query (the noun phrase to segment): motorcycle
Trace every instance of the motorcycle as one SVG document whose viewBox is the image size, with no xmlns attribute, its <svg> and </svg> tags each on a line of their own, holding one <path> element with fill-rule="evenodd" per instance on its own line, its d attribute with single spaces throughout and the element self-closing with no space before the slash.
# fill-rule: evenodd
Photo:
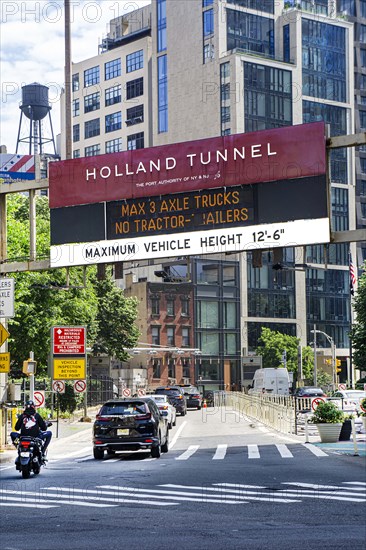
<svg viewBox="0 0 366 550">
<path fill-rule="evenodd" d="M 41 468 L 46 462 L 43 452 L 44 441 L 40 438 L 27 436 L 20 436 L 18 443 L 18 455 L 15 462 L 16 470 L 21 472 L 23 479 L 26 479 L 30 477 L 32 471 L 37 476 L 40 472 Z M 47 426 L 53 425 L 52 423 L 48 423 Z"/>
</svg>

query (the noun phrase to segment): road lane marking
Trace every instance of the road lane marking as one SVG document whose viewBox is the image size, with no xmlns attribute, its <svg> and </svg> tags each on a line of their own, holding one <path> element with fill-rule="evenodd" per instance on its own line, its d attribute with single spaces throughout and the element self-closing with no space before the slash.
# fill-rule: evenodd
<svg viewBox="0 0 366 550">
<path fill-rule="evenodd" d="M 213 460 L 219 460 L 224 459 L 227 451 L 227 445 L 225 444 L 219 444 L 217 447 L 215 454 L 212 459 Z"/>
<path fill-rule="evenodd" d="M 251 459 L 259 459 L 260 457 L 259 448 L 258 450 L 258 445 L 251 444 L 247 446 L 248 450 L 248 458 Z"/>
<path fill-rule="evenodd" d="M 293 455 L 286 445 L 282 444 L 277 444 L 276 446 L 282 458 L 294 458 Z"/>
<path fill-rule="evenodd" d="M 177 442 L 178 438 L 183 430 L 185 426 L 187 423 L 187 421 L 183 421 L 183 422 L 179 427 L 172 440 L 169 444 L 169 449 L 172 449 L 176 442 Z"/>
<path fill-rule="evenodd" d="M 316 456 L 321 457 L 328 456 L 326 453 L 314 445 L 309 443 L 301 443 L 301 445 L 308 449 L 310 451 Z"/>
<path fill-rule="evenodd" d="M 199 448 L 201 446 L 197 445 L 190 445 L 187 450 L 183 453 L 174 459 L 179 460 L 186 460 L 190 458 Z"/>
<path fill-rule="evenodd" d="M 171 484 L 165 484 L 160 486 L 172 488 L 182 488 L 196 490 L 201 490 L 206 501 L 207 496 L 203 493 L 206 491 L 215 491 L 221 493 L 216 497 L 223 497 L 223 493 L 227 494 L 226 499 L 231 496 L 241 501 L 254 500 L 269 502 L 290 503 L 299 501 L 298 499 L 290 498 L 292 499 L 287 498 L 283 499 L 277 497 L 287 496 L 287 492 L 271 492 L 271 493 L 260 491 L 254 487 L 252 487 L 253 491 L 244 490 L 246 491 L 224 488 L 224 484 L 215 484 L 219 487 L 213 487 L 187 486 Z M 213 497 L 216 495 L 210 495 Z"/>
</svg>

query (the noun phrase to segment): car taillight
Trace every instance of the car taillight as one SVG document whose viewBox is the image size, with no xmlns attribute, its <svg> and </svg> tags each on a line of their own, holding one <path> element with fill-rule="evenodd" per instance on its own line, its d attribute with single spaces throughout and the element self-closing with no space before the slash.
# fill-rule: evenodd
<svg viewBox="0 0 366 550">
<path fill-rule="evenodd" d="M 153 440 L 151 439 L 145 439 L 145 443 L 153 443 Z"/>
<path fill-rule="evenodd" d="M 143 420 L 147 419 L 145 420 L 151 419 L 151 413 L 145 413 L 147 414 L 136 415 L 135 418 L 139 420 Z"/>
<path fill-rule="evenodd" d="M 180 395 L 176 397 L 179 399 L 183 399 L 183 396 Z"/>
<path fill-rule="evenodd" d="M 96 420 L 100 421 L 101 422 L 109 422 L 114 419 L 113 418 L 113 417 L 102 416 L 100 415 L 96 415 Z"/>
<path fill-rule="evenodd" d="M 199 399 L 200 397 L 200 395 L 193 395 L 192 397 L 196 399 Z"/>
<path fill-rule="evenodd" d="M 162 410 L 167 410 L 168 409 L 168 405 L 164 405 L 159 407 L 161 411 Z"/>
<path fill-rule="evenodd" d="M 21 444 L 22 447 L 27 448 L 30 446 L 31 442 L 29 441 L 22 441 Z"/>
</svg>

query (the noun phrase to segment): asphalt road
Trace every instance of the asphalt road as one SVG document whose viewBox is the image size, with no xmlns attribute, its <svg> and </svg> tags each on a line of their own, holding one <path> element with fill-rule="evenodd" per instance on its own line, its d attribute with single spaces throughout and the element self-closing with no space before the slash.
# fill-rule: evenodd
<svg viewBox="0 0 366 550">
<path fill-rule="evenodd" d="M 205 550 L 218 549 L 327 549 L 364 548 L 366 540 L 366 457 L 324 452 L 319 446 L 304 444 L 300 438 L 282 436 L 259 425 L 252 424 L 229 410 L 204 409 L 200 411 L 189 411 L 187 417 L 177 417 L 177 426 L 170 431 L 170 450 L 159 459 L 153 459 L 146 453 L 123 453 L 97 461 L 92 458 L 91 426 L 76 425 L 72 437 L 52 441 L 49 453 L 49 463 L 39 476 L 23 480 L 12 464 L 2 464 L 0 471 L 0 504 L 1 550 L 88 550 L 92 549 L 131 550 L 185 548 Z"/>
</svg>

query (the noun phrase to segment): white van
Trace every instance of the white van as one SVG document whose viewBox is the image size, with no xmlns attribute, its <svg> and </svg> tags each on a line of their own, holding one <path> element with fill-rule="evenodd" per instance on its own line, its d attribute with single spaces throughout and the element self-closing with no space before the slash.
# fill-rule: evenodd
<svg viewBox="0 0 366 550">
<path fill-rule="evenodd" d="M 252 387 L 247 393 L 264 393 L 276 395 L 289 395 L 290 383 L 290 377 L 287 368 L 280 367 L 278 368 L 263 368 L 255 370 Z"/>
</svg>

